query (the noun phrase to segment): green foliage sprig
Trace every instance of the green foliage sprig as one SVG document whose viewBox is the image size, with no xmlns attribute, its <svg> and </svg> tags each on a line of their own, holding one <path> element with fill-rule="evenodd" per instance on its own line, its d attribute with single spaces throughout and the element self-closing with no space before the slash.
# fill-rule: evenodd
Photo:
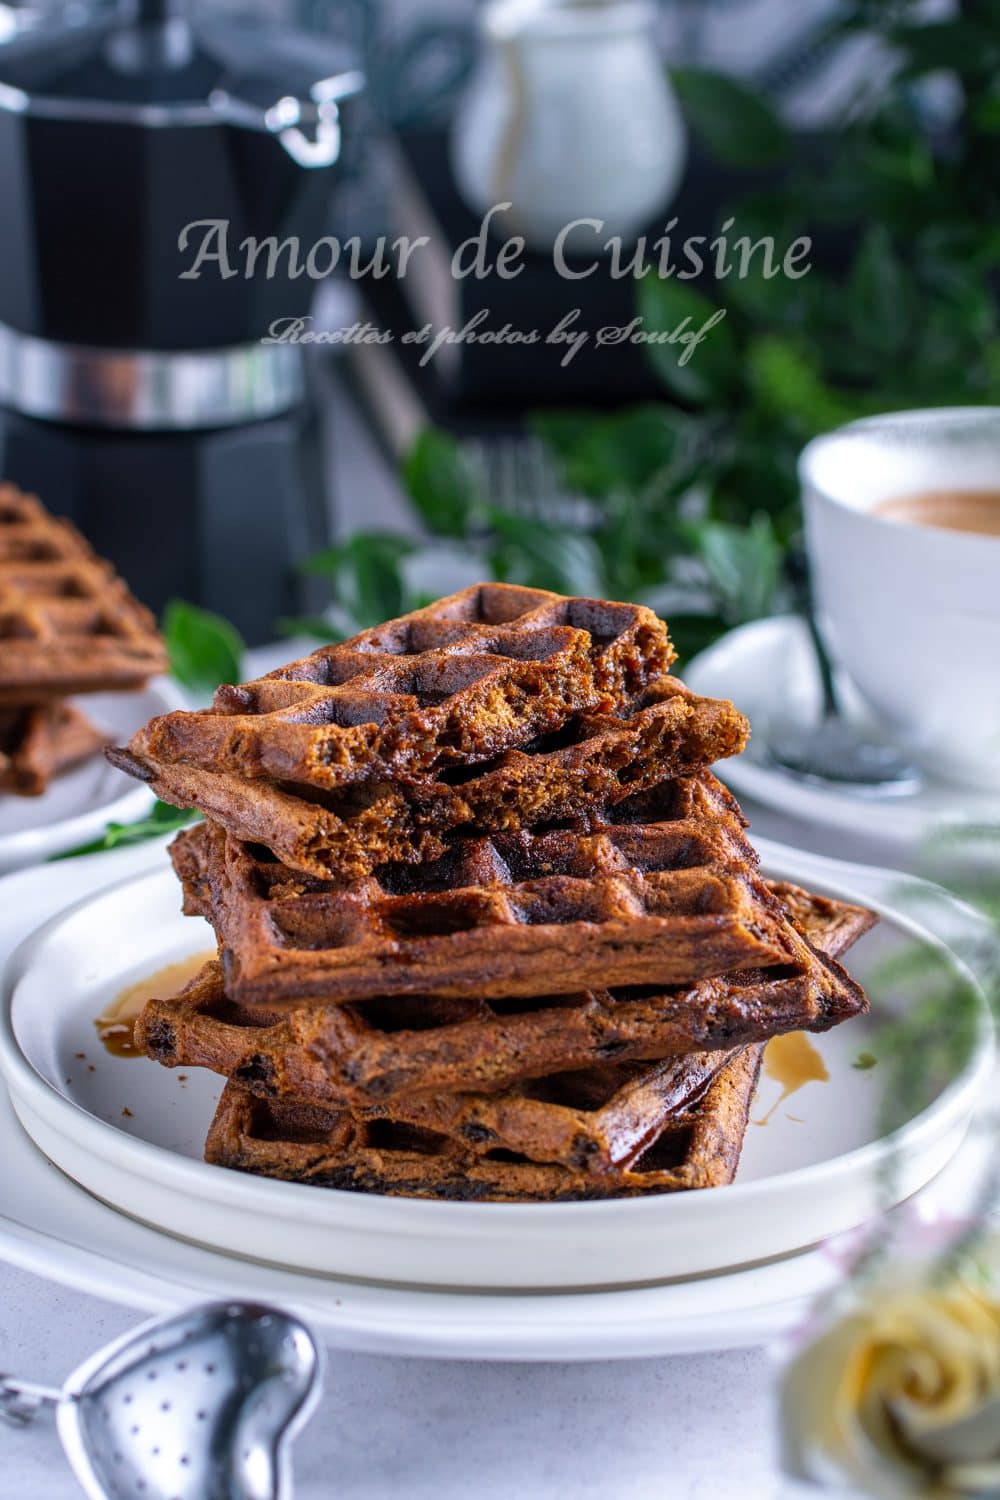
<svg viewBox="0 0 1000 1500">
<path fill-rule="evenodd" d="M 978 826 L 968 823 L 943 827 L 926 842 L 921 866 L 926 881 L 901 888 L 897 902 L 931 931 L 943 932 L 975 983 L 944 954 L 923 943 L 903 948 L 881 963 L 867 985 L 874 1011 L 886 1007 L 892 1017 L 880 1027 L 870 1053 L 863 1053 L 853 1066 L 865 1069 L 878 1064 L 880 1076 L 880 1129 L 886 1134 L 912 1119 L 965 1068 L 982 1027 L 982 995 L 987 1001 L 995 1026 L 1000 1025 L 1000 822 Z M 1000 1122 L 995 1099 L 982 1099 L 975 1128 L 991 1133 L 992 1139 L 970 1209 L 934 1262 L 934 1275 L 945 1278 L 974 1254 L 1000 1201 L 1000 1152 L 996 1148 Z M 884 1270 L 899 1233 L 906 1233 L 906 1219 L 876 1219 L 864 1250 L 851 1273 L 855 1281 L 871 1280 Z M 886 1206 L 897 1201 L 901 1159 L 890 1154 L 883 1165 L 880 1186 Z M 963 918 L 955 898 L 967 908 Z"/>
<path fill-rule="evenodd" d="M 109 822 L 103 834 L 97 838 L 50 857 L 52 862 L 127 847 L 178 831 L 196 820 L 200 815 L 191 809 L 181 810 L 157 800 L 148 816 L 130 823 Z"/>
<path fill-rule="evenodd" d="M 197 696 L 209 696 L 220 683 L 235 683 L 241 680 L 241 667 L 244 643 L 236 628 L 220 616 L 182 600 L 171 600 L 164 610 L 161 627 L 169 658 L 171 675 L 186 689 Z"/>
<path fill-rule="evenodd" d="M 696 327 L 721 308 L 725 314 L 684 366 L 674 345 L 650 346 L 651 356 L 665 399 L 615 413 L 552 411 L 533 423 L 559 465 L 567 489 L 592 501 L 595 521 L 587 528 L 497 511 L 476 489 L 475 473 L 459 445 L 437 430 L 422 434 L 403 469 L 407 489 L 431 533 L 470 550 L 495 577 L 665 604 L 683 656 L 732 626 L 782 607 L 782 559 L 800 527 L 796 458 L 808 438 L 858 416 L 911 406 L 982 403 L 1000 399 L 1000 356 L 995 289 L 1000 263 L 1000 182 L 995 159 L 1000 129 L 1000 0 L 976 0 L 954 17 L 928 22 L 919 0 L 853 0 L 830 26 L 831 35 L 875 34 L 891 59 L 888 80 L 864 80 L 841 128 L 819 139 L 794 139 L 765 97 L 733 79 L 706 70 L 678 69 L 671 74 L 693 136 L 726 169 L 758 174 L 719 214 L 752 240 L 766 234 L 785 245 L 805 233 L 815 238 L 814 267 L 799 279 L 765 276 L 758 256 L 752 275 L 694 284 L 649 273 L 637 286 L 638 307 L 648 331 L 670 331 L 686 316 Z M 416 555 L 378 534 L 357 536 L 330 566 L 331 581 L 351 629 L 385 615 L 382 600 L 413 597 L 406 581 Z M 955 105 L 943 118 L 928 90 L 943 72 L 950 75 Z"/>
<path fill-rule="evenodd" d="M 887 1131 L 906 1119 L 964 1065 L 978 1030 L 981 1010 L 980 995 L 949 959 L 923 944 L 902 950 L 882 964 L 871 988 L 874 1005 L 888 992 L 905 995 L 908 1002 L 895 1021 L 881 1029 L 876 1050 L 878 1060 L 890 1073 L 885 1088 L 886 1116 L 882 1123 Z M 925 841 L 921 862 L 925 883 L 903 887 L 898 900 L 931 930 L 956 928 L 954 901 L 967 908 L 967 919 L 948 940 L 984 994 L 996 1021 L 1000 1024 L 1000 823 L 944 825 Z"/>
</svg>

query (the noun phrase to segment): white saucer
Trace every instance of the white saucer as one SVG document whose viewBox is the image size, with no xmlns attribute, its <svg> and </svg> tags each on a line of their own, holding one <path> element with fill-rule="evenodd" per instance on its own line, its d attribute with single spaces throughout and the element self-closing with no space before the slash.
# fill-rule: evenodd
<svg viewBox="0 0 1000 1500">
<path fill-rule="evenodd" d="M 0 874 L 28 866 L 101 836 L 110 821 L 127 822 L 138 820 L 151 808 L 154 799 L 146 787 L 112 767 L 99 751 L 78 767 L 56 777 L 42 797 L 0 796 Z M 182 705 L 183 698 L 170 680 L 163 677 L 137 692 L 117 694 L 92 694 L 74 701 L 99 729 L 116 743 L 123 743 L 151 717 Z"/>
<path fill-rule="evenodd" d="M 151 1312 L 178 1309 L 197 1299 L 232 1297 L 277 1301 L 303 1314 L 332 1347 L 379 1353 L 449 1358 L 559 1361 L 642 1357 L 736 1348 L 759 1344 L 797 1324 L 811 1301 L 841 1279 L 844 1264 L 823 1247 L 766 1265 L 726 1274 L 623 1291 L 488 1295 L 372 1285 L 327 1276 L 305 1275 L 206 1250 L 147 1227 L 101 1203 L 54 1168 L 23 1134 L 5 1094 L 0 1090 L 0 1256 L 24 1268 L 98 1296 Z M 5 957 L 33 924 L 80 894 L 163 862 L 165 841 L 31 871 L 0 884 L 0 957 Z M 925 1214 L 962 1214 L 977 1179 L 982 1143 L 970 1138 L 952 1163 L 917 1198 Z M 879 872 L 855 870 L 815 856 L 801 856 L 803 875 L 814 885 L 859 881 L 868 901 L 890 887 L 890 879 Z M 784 852 L 777 846 L 761 852 L 779 864 Z"/>
<path fill-rule="evenodd" d="M 714 770 L 738 795 L 753 798 L 763 805 L 814 824 L 880 842 L 888 852 L 886 858 L 916 849 L 934 829 L 948 822 L 1000 820 L 1000 796 L 954 786 L 929 776 L 909 794 L 864 793 L 850 788 L 808 782 L 768 762 L 766 748 L 768 723 L 777 715 L 800 716 L 805 723 L 819 713 L 819 686 L 815 659 L 804 623 L 796 617 L 784 616 L 754 622 L 731 631 L 689 663 L 683 677 L 694 692 L 714 697 L 731 698 L 750 720 L 754 733 L 747 750 L 740 756 L 720 763 Z"/>
<path fill-rule="evenodd" d="M 511 1290 L 622 1286 L 712 1273 L 790 1253 L 860 1224 L 876 1210 L 889 1177 L 893 1203 L 911 1195 L 940 1171 L 960 1146 L 991 1064 L 991 1036 L 985 1005 L 976 1049 L 966 1066 L 926 1099 L 893 1138 L 880 1138 L 881 1093 L 887 1069 L 858 1070 L 852 1066 L 860 1051 L 878 1052 L 881 1026 L 908 1001 L 903 995 L 887 995 L 871 1018 L 861 1018 L 817 1040 L 830 1082 L 807 1086 L 763 1128 L 752 1125 L 736 1185 L 722 1190 L 619 1201 L 524 1205 L 419 1201 L 286 1184 L 208 1166 L 202 1160 L 203 1142 L 222 1083 L 201 1070 L 168 1071 L 143 1059 L 110 1058 L 95 1040 L 94 1019 L 121 990 L 166 965 L 211 946 L 208 925 L 180 915 L 176 877 L 167 866 L 106 889 L 58 916 L 17 951 L 7 968 L 0 1059 L 16 1112 L 36 1144 L 75 1181 L 123 1213 L 207 1247 L 303 1271 L 437 1287 Z M 941 947 L 910 919 L 882 905 L 882 923 L 853 950 L 851 966 L 862 982 L 872 982 L 883 960 L 916 943 Z M 790 850 L 768 872 L 785 880 L 810 878 Z M 766 1079 L 753 1112 L 760 1119 L 781 1091 Z M 826 890 L 850 900 L 860 896 L 846 878 Z"/>
</svg>

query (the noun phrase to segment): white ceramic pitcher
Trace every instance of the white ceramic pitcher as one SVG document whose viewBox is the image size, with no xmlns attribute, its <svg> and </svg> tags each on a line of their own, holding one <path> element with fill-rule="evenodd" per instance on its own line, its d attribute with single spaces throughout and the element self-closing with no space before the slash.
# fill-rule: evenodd
<svg viewBox="0 0 1000 1500">
<path fill-rule="evenodd" d="M 453 170 L 462 196 L 478 215 L 505 201 L 514 207 L 492 221 L 507 234 L 521 233 L 533 248 L 549 250 L 561 228 L 577 217 L 604 220 L 603 232 L 588 231 L 587 247 L 594 252 L 607 236 L 629 239 L 669 203 L 687 157 L 683 121 L 652 36 L 653 7 L 644 0 L 491 0 L 480 13 L 484 53 L 455 118 L 452 137 Z"/>
</svg>

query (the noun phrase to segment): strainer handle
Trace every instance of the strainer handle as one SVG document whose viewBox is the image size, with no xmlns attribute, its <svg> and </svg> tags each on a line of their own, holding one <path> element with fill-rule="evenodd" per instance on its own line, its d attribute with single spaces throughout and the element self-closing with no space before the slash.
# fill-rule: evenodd
<svg viewBox="0 0 1000 1500">
<path fill-rule="evenodd" d="M 0 1373 L 0 1417 L 11 1425 L 21 1427 L 28 1426 L 43 1405 L 60 1403 L 65 1397 L 61 1390 L 15 1379 Z"/>
</svg>

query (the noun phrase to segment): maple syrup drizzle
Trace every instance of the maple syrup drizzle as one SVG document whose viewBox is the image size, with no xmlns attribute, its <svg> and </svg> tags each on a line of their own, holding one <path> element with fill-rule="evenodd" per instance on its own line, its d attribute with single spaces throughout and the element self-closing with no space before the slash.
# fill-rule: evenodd
<svg viewBox="0 0 1000 1500">
<path fill-rule="evenodd" d="M 133 1057 L 141 1055 L 135 1046 L 134 1031 L 135 1023 L 147 1000 L 154 996 L 161 998 L 172 998 L 215 956 L 214 952 L 203 952 L 165 966 L 146 978 L 126 986 L 94 1021 L 99 1039 L 110 1054 L 117 1057 Z"/>
<path fill-rule="evenodd" d="M 793 1032 L 775 1037 L 768 1044 L 764 1052 L 763 1073 L 781 1086 L 781 1092 L 765 1115 L 754 1123 L 764 1125 L 768 1123 L 780 1105 L 809 1082 L 827 1082 L 830 1076 L 824 1060 L 810 1038 L 804 1032 Z"/>
</svg>

